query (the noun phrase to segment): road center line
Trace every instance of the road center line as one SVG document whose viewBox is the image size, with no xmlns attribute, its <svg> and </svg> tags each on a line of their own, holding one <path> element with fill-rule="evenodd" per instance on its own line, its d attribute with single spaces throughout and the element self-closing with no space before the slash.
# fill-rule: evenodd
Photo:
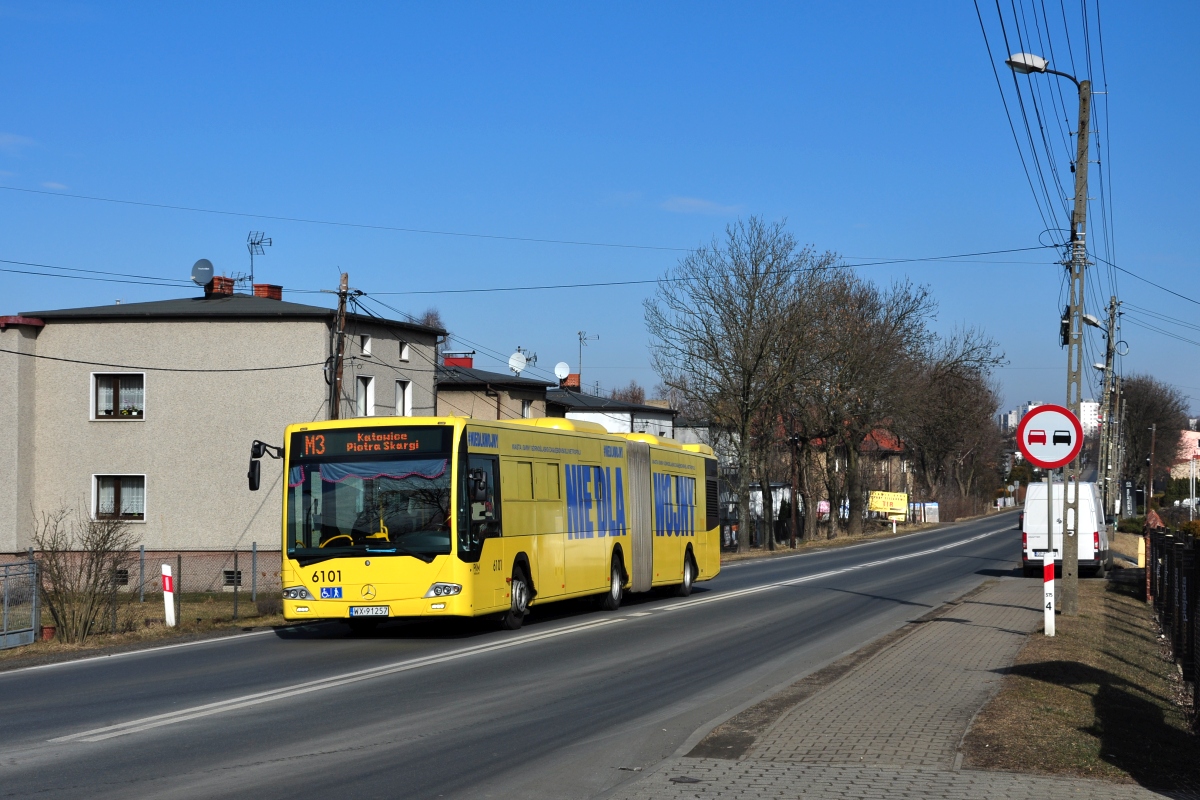
<svg viewBox="0 0 1200 800">
<path fill-rule="evenodd" d="M 462 648 L 444 654 L 415 658 L 333 676 L 133 720 L 51 739 L 50 743 L 97 742 L 164 726 L 373 679 L 384 676 L 449 662 L 606 626 L 639 616 L 653 616 L 659 611 L 674 611 L 797 585 L 855 571 L 934 554 L 974 542 L 1008 529 L 999 529 L 941 546 L 877 561 L 854 565 L 796 578 L 671 604 L 652 611 L 590 621 L 544 632 L 537 632 L 502 641 Z"/>
</svg>

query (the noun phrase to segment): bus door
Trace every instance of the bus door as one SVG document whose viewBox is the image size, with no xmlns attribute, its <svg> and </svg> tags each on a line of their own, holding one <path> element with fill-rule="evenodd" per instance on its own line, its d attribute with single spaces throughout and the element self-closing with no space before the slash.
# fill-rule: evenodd
<svg viewBox="0 0 1200 800">
<path fill-rule="evenodd" d="M 600 536 L 600 524 L 604 519 L 598 516 L 595 477 L 600 468 L 598 464 L 566 464 L 567 530 L 565 545 L 566 592 L 579 592 L 602 588 L 607 582 L 608 566 L 605 562 L 607 539 Z"/>
<path fill-rule="evenodd" d="M 460 518 L 460 557 L 472 564 L 474 607 L 476 612 L 509 607 L 507 578 L 511 577 L 509 565 L 504 565 L 502 534 L 502 497 L 500 489 L 499 461 L 496 457 L 470 454 L 467 459 L 467 468 L 464 472 L 463 512 Z"/>
<path fill-rule="evenodd" d="M 557 463 L 533 462 L 535 510 L 535 529 L 536 533 L 535 552 L 537 589 L 538 599 L 553 597 L 562 594 L 566 589 L 565 544 L 566 531 L 564 506 L 562 500 L 561 465 Z"/>
</svg>

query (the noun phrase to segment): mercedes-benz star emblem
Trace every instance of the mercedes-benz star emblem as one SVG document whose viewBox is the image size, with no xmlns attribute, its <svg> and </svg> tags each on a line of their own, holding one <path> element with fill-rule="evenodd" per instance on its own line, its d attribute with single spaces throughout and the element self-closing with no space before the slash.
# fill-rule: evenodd
<svg viewBox="0 0 1200 800">
<path fill-rule="evenodd" d="M 368 600 L 373 599 L 376 595 L 376 588 L 370 584 L 362 586 L 361 595 L 363 598 Z"/>
</svg>

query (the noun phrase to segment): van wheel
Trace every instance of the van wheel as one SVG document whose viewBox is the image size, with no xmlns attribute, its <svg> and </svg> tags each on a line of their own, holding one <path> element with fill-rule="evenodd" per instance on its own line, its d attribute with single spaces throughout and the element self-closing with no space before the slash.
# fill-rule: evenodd
<svg viewBox="0 0 1200 800">
<path fill-rule="evenodd" d="M 1043 577 L 1044 567 L 1037 567 L 1023 566 L 1023 572 L 1025 578 Z"/>
<path fill-rule="evenodd" d="M 524 618 L 528 613 L 528 608 L 531 596 L 531 587 L 530 582 L 521 566 L 514 566 L 510 587 L 510 609 L 502 615 L 500 622 L 502 628 L 506 630 L 517 630 L 522 626 Z"/>
<path fill-rule="evenodd" d="M 685 557 L 683 567 L 683 579 L 680 585 L 677 587 L 676 594 L 682 597 L 686 597 L 691 594 L 696 574 L 696 569 L 690 551 Z"/>
<path fill-rule="evenodd" d="M 1101 558 L 1098 565 L 1095 569 L 1095 577 L 1099 579 L 1104 579 L 1107 575 L 1107 563 L 1105 559 Z"/>
<path fill-rule="evenodd" d="M 610 578 L 610 589 L 602 598 L 601 605 L 602 610 L 614 611 L 619 609 L 623 596 L 623 587 L 624 577 L 620 559 L 615 553 L 611 562 Z"/>
</svg>

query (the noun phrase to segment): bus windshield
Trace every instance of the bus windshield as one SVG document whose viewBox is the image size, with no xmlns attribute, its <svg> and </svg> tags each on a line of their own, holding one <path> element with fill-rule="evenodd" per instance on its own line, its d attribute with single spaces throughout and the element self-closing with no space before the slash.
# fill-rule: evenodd
<svg viewBox="0 0 1200 800">
<path fill-rule="evenodd" d="M 289 462 L 287 544 L 288 556 L 306 564 L 338 556 L 408 556 L 426 560 L 451 552 L 451 511 L 449 430 L 412 428 L 330 430 L 317 435 L 294 434 Z M 303 442 L 300 437 L 319 438 L 318 442 Z"/>
</svg>

